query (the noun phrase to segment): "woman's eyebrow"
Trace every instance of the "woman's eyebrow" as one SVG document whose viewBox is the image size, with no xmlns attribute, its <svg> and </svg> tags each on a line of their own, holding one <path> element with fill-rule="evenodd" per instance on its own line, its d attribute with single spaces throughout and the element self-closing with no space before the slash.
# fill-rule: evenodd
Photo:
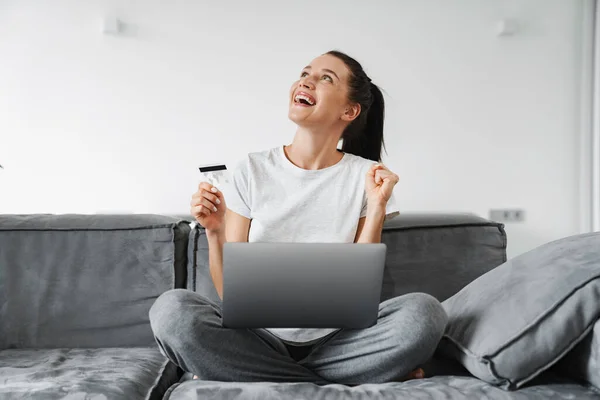
<svg viewBox="0 0 600 400">
<path fill-rule="evenodd" d="M 329 73 L 333 75 L 339 80 L 341 80 L 340 79 L 337 74 L 333 71 L 329 69 L 323 69 L 322 71 Z M 304 68 L 304 70 L 309 70 L 313 68 L 309 65 Z"/>
<path fill-rule="evenodd" d="M 323 69 L 323 71 L 330 73 L 333 75 L 339 80 L 339 78 L 335 72 L 329 69 Z"/>
</svg>

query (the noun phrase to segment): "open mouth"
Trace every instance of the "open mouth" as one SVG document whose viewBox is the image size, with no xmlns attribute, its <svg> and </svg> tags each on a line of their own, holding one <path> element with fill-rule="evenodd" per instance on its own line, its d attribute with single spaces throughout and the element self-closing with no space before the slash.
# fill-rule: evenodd
<svg viewBox="0 0 600 400">
<path fill-rule="evenodd" d="M 316 100 L 311 96 L 306 93 L 302 92 L 298 92 L 295 96 L 294 99 L 294 103 L 298 105 L 307 106 L 313 106 L 316 104 Z"/>
</svg>

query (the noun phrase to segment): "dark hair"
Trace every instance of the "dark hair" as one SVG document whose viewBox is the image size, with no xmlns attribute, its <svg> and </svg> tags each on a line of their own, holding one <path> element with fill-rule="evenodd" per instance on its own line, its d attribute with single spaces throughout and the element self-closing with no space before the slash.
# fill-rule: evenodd
<svg viewBox="0 0 600 400">
<path fill-rule="evenodd" d="M 381 152 L 385 147 L 383 135 L 384 121 L 384 99 L 381 91 L 366 74 L 360 63 L 346 54 L 339 51 L 334 50 L 327 53 L 343 61 L 350 71 L 348 82 L 349 90 L 349 101 L 360 104 L 361 108 L 360 114 L 345 130 L 342 135 L 343 142 L 342 151 L 378 162 L 381 161 Z"/>
</svg>

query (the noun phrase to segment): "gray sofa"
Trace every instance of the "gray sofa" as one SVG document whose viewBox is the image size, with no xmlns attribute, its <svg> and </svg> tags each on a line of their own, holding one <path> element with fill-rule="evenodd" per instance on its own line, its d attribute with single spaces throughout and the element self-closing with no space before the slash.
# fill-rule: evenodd
<svg viewBox="0 0 600 400">
<path fill-rule="evenodd" d="M 549 369 L 517 391 L 506 391 L 476 378 L 457 362 L 438 353 L 425 367 L 428 378 L 409 382 L 359 386 L 265 383 L 209 382 L 195 380 L 165 359 L 158 351 L 149 326 L 148 311 L 155 299 L 166 290 L 179 287 L 196 291 L 218 302 L 218 298 L 208 274 L 206 237 L 203 230 L 186 216 L 129 215 L 0 215 L 0 399 L 249 399 L 512 399 L 594 399 L 600 396 L 592 386 L 566 378 L 557 367 Z M 414 291 L 428 292 L 444 302 L 468 284 L 506 261 L 506 236 L 502 226 L 471 215 L 404 215 L 385 223 L 382 241 L 388 245 L 382 300 Z"/>
</svg>

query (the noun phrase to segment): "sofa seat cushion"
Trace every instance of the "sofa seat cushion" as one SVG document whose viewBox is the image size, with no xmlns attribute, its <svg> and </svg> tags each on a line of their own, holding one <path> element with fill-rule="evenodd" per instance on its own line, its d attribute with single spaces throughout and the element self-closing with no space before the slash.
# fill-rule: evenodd
<svg viewBox="0 0 600 400">
<path fill-rule="evenodd" d="M 112 400 L 161 399 L 168 387 L 178 381 L 177 368 L 171 363 L 155 348 L 105 348 L 101 349 L 12 349 L 0 351 L 0 399 L 6 400 L 37 399 L 49 400 L 60 399 L 108 399 Z"/>
<path fill-rule="evenodd" d="M 476 399 L 499 400 L 511 400 L 598 399 L 599 393 L 590 388 L 567 381 L 559 381 L 531 386 L 512 392 L 507 392 L 475 378 L 462 376 L 438 376 L 430 378 L 400 383 L 368 384 L 351 387 L 340 385 L 317 386 L 311 383 L 231 383 L 191 380 L 174 385 L 165 396 L 165 400 L 225 399 L 234 400 L 250 399 L 265 400 L 326 400 L 333 399 L 366 400 L 400 400 L 404 399 L 435 400 L 469 400 Z"/>
</svg>

